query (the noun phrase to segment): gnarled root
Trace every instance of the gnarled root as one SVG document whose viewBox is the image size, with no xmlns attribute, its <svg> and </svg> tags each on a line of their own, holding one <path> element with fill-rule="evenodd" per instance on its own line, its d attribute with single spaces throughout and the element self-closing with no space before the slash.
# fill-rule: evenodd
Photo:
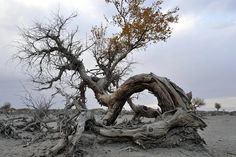
<svg viewBox="0 0 236 157">
<path fill-rule="evenodd" d="M 202 129 L 206 127 L 206 124 L 199 118 L 190 112 L 188 112 L 180 108 L 177 109 L 165 115 L 163 120 L 157 121 L 152 123 L 146 124 L 140 127 L 128 128 L 118 128 L 115 126 L 111 126 L 107 127 L 97 123 L 89 111 L 81 113 L 77 119 L 77 126 L 75 134 L 71 135 L 66 138 L 62 138 L 57 145 L 52 148 L 47 155 L 54 156 L 62 149 L 66 149 L 68 154 L 73 154 L 77 142 L 80 140 L 84 130 L 89 130 L 93 133 L 102 137 L 95 140 L 99 143 L 99 139 L 113 141 L 131 141 L 138 145 L 144 149 L 152 147 L 163 147 L 186 146 L 193 145 L 202 146 L 204 140 L 198 135 L 197 130 L 198 128 Z"/>
<path fill-rule="evenodd" d="M 197 133 L 196 129 L 198 128 L 202 129 L 206 127 L 206 124 L 199 118 L 195 116 L 195 115 L 180 108 L 173 112 L 175 113 L 171 116 L 166 116 L 163 120 L 155 122 L 150 124 L 146 124 L 139 128 L 131 129 L 118 129 L 111 127 L 107 128 L 94 125 L 93 126 L 92 130 L 96 133 L 105 137 L 114 138 L 128 138 L 134 142 L 135 143 L 143 147 L 144 148 L 148 147 L 151 145 L 157 145 L 162 143 L 159 141 L 164 141 L 164 139 L 168 142 L 169 138 L 165 138 L 172 133 L 180 132 L 179 133 L 185 132 L 186 134 L 189 133 L 188 139 L 184 137 L 179 139 L 183 141 L 189 140 L 190 141 L 192 140 L 197 144 L 205 143 L 204 142 Z M 168 145 L 175 145 L 176 142 L 172 144 L 170 140 Z M 160 145 L 165 147 L 165 144 Z"/>
</svg>

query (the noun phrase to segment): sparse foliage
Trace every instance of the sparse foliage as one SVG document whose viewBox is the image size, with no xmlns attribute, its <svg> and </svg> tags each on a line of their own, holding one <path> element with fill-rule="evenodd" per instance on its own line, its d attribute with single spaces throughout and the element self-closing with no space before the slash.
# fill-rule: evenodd
<svg viewBox="0 0 236 157">
<path fill-rule="evenodd" d="M 35 120 L 43 120 L 46 116 L 47 118 L 49 110 L 53 104 L 53 97 L 47 98 L 45 96 L 41 95 L 37 96 L 33 96 L 31 93 L 26 90 L 25 91 L 26 93 L 24 97 L 22 97 L 22 101 L 24 105 L 25 105 L 32 110 Z"/>
<path fill-rule="evenodd" d="M 71 31 L 68 27 L 70 23 L 77 15 L 73 14 L 66 18 L 59 14 L 55 15 L 50 22 L 44 24 L 39 22 L 35 23 L 33 27 L 21 30 L 22 43 L 19 46 L 19 51 L 18 58 L 29 65 L 28 69 L 33 81 L 38 84 L 40 89 L 48 89 L 54 87 L 59 88 L 58 83 L 69 85 L 77 91 L 77 98 L 82 99 L 87 87 L 93 90 L 98 101 L 101 105 L 110 106 L 107 102 L 101 99 L 101 95 L 107 95 L 107 93 L 112 93 L 119 87 L 119 83 L 123 76 L 127 75 L 130 70 L 130 66 L 135 62 L 128 60 L 128 55 L 141 48 L 146 48 L 149 44 L 164 41 L 170 37 L 171 31 L 170 24 L 177 22 L 178 17 L 175 13 L 179 10 L 176 8 L 170 11 L 162 12 L 161 7 L 162 1 L 156 1 L 150 4 L 144 0 L 140 1 L 126 0 L 106 1 L 113 5 L 116 11 L 116 15 L 113 15 L 111 23 L 121 30 L 111 36 L 107 35 L 107 27 L 101 26 L 92 28 L 91 38 L 84 46 L 78 37 L 78 27 Z M 88 69 L 85 67 L 82 54 L 91 52 L 95 62 L 94 68 Z"/>
<path fill-rule="evenodd" d="M 218 112 L 221 107 L 221 104 L 219 103 L 215 103 L 215 107 L 217 110 Z"/>
<path fill-rule="evenodd" d="M 5 102 L 0 108 L 0 110 L 2 110 L 6 111 L 10 110 L 11 106 L 11 103 L 9 102 Z"/>
<path fill-rule="evenodd" d="M 204 100 L 204 99 L 197 97 L 192 99 L 192 104 L 194 108 L 195 109 L 202 106 L 206 105 L 205 101 Z"/>
</svg>

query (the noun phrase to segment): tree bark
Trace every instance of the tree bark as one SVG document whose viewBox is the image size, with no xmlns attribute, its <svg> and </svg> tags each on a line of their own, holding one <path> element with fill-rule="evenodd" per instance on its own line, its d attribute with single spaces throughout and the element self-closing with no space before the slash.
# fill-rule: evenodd
<svg viewBox="0 0 236 157">
<path fill-rule="evenodd" d="M 126 81 L 111 95 L 103 95 L 99 97 L 100 101 L 104 102 L 107 104 L 108 108 L 108 112 L 106 116 L 104 117 L 104 121 L 106 125 L 110 125 L 114 123 L 117 117 L 121 111 L 125 103 L 130 96 L 135 93 L 141 92 L 146 89 L 152 93 L 158 100 L 159 104 L 158 104 L 161 109 L 162 113 L 166 112 L 167 111 L 173 110 L 177 107 L 180 107 L 186 110 L 190 108 L 190 100 L 182 89 L 168 79 L 164 77 L 160 77 L 151 73 L 149 74 L 141 74 L 131 77 Z"/>
<path fill-rule="evenodd" d="M 163 137 L 167 136 L 167 135 L 171 130 L 175 129 L 174 133 L 176 131 L 180 133 L 184 132 L 183 128 L 190 129 L 189 135 L 188 138 L 183 137 L 182 139 L 189 140 L 200 140 L 197 142 L 204 143 L 204 140 L 200 138 L 200 137 L 197 133 L 196 129 L 200 128 L 201 129 L 205 128 L 206 126 L 205 122 L 203 121 L 192 113 L 186 111 L 183 109 L 179 108 L 176 110 L 174 110 L 173 115 L 169 115 L 164 118 L 163 120 L 148 124 L 146 124 L 141 127 L 132 129 L 128 128 L 117 129 L 116 127 L 109 128 L 93 125 L 89 125 L 93 128 L 91 130 L 100 135 L 107 138 L 121 139 L 122 141 L 122 138 L 131 140 L 135 143 L 143 147 L 144 148 L 148 147 L 149 145 L 160 144 L 160 141 L 163 140 L 162 146 L 164 143 Z M 175 142 L 171 143 L 170 141 L 170 144 L 174 144 Z M 197 134 L 198 138 L 195 138 Z M 198 144 L 200 143 L 195 143 Z"/>
<path fill-rule="evenodd" d="M 202 129 L 206 127 L 206 123 L 192 113 L 185 110 L 181 108 L 177 108 L 176 110 L 170 111 L 166 114 L 164 114 L 162 120 L 151 123 L 146 124 L 139 127 L 135 125 L 133 128 L 117 128 L 117 126 L 107 127 L 97 123 L 93 116 L 92 112 L 88 111 L 81 113 L 77 119 L 77 126 L 76 133 L 71 136 L 65 137 L 64 135 L 63 137 L 56 146 L 53 147 L 48 154 L 50 156 L 54 156 L 62 149 L 66 148 L 68 154 L 72 155 L 77 142 L 79 141 L 82 135 L 85 130 L 89 130 L 98 135 L 102 137 L 102 141 L 108 140 L 115 141 L 131 141 L 145 149 L 155 146 L 164 147 L 170 147 L 183 144 L 190 142 L 189 144 L 202 145 L 205 141 L 198 135 L 197 130 L 198 128 Z M 96 141 L 99 142 L 99 137 Z"/>
<path fill-rule="evenodd" d="M 161 116 L 161 113 L 159 109 L 154 109 L 150 107 L 148 107 L 144 105 L 136 105 L 131 101 L 133 100 L 129 99 L 127 101 L 129 105 L 134 112 L 134 115 L 133 120 L 138 120 L 142 117 L 151 118 L 158 118 L 156 117 Z"/>
</svg>

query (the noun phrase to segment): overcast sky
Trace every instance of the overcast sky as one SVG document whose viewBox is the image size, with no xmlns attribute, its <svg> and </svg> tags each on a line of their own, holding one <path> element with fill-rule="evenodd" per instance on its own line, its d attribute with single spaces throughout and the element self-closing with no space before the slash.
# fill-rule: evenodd
<svg viewBox="0 0 236 157">
<path fill-rule="evenodd" d="M 186 91 L 192 91 L 194 97 L 201 97 L 206 99 L 236 97 L 236 38 L 236 0 L 164 0 L 164 8 L 171 8 L 178 6 L 180 9 L 179 13 L 180 17 L 179 23 L 174 25 L 172 36 L 166 43 L 159 43 L 150 47 L 144 52 L 136 52 L 133 57 L 138 63 L 133 71 L 133 74 L 152 72 L 160 76 L 166 76 L 176 83 Z M 104 19 L 105 14 L 110 15 L 114 9 L 104 3 L 104 0 L 16 0 L 0 0 L 0 94 L 0 105 L 4 102 L 8 101 L 16 106 L 20 105 L 19 95 L 22 95 L 22 83 L 25 84 L 26 77 L 18 64 L 10 59 L 12 55 L 17 52 L 14 46 L 18 38 L 18 27 L 30 26 L 34 20 L 43 21 L 51 16 L 52 12 L 56 12 L 59 9 L 63 14 L 68 15 L 73 12 L 78 12 L 79 16 L 76 22 L 79 26 L 82 39 L 93 25 L 99 25 Z"/>
</svg>

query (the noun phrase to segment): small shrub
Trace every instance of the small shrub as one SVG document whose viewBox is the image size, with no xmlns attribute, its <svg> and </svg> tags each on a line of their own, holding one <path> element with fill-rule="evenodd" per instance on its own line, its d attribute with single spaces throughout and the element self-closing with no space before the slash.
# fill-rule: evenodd
<svg viewBox="0 0 236 157">
<path fill-rule="evenodd" d="M 193 98 L 192 101 L 192 105 L 195 110 L 199 107 L 202 106 L 203 106 L 207 103 L 205 103 L 204 99 L 197 97 L 195 98 Z"/>
<path fill-rule="evenodd" d="M 215 103 L 215 107 L 217 110 L 218 112 L 221 107 L 221 104 L 219 103 Z"/>
<path fill-rule="evenodd" d="M 4 105 L 0 107 L 0 110 L 4 112 L 8 112 L 9 111 L 11 107 L 11 103 L 10 102 L 6 102 L 3 104 Z"/>
</svg>

